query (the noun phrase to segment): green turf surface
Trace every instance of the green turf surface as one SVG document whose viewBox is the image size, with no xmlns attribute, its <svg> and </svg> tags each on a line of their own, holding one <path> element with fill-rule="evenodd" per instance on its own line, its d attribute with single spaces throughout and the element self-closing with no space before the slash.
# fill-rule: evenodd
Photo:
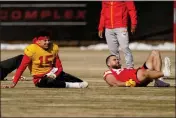
<svg viewBox="0 0 176 118">
<path fill-rule="evenodd" d="M 85 89 L 46 89 L 36 88 L 31 80 L 31 77 L 28 70 L 25 71 L 23 75 L 27 77 L 27 81 L 20 81 L 15 88 L 11 89 L 1 89 L 1 116 L 4 117 L 104 117 L 169 117 L 175 117 L 175 51 L 161 51 L 162 59 L 166 56 L 171 57 L 172 69 L 172 73 L 171 78 L 165 81 L 170 83 L 172 87 L 166 88 L 161 88 L 153 87 L 153 83 L 149 84 L 149 87 L 123 88 L 110 88 L 105 82 L 102 78 L 104 71 L 108 69 L 105 64 L 105 60 L 109 53 L 109 50 L 103 51 L 81 51 L 77 48 L 60 48 L 60 57 L 65 71 L 76 76 L 80 77 L 81 79 L 89 82 L 89 87 Z M 141 66 L 143 64 L 150 52 L 151 51 L 133 51 L 135 67 Z M 24 52 L 22 51 L 1 51 L 1 60 L 21 54 Z M 11 83 L 11 78 L 15 72 L 13 72 L 7 77 L 8 81 L 1 81 L 1 85 L 6 85 Z M 124 64 L 124 58 L 121 52 L 123 66 Z"/>
</svg>

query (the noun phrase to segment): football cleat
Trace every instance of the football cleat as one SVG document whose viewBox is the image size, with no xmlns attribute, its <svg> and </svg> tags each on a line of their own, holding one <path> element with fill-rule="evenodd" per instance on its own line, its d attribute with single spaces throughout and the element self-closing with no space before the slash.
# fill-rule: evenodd
<svg viewBox="0 0 176 118">
<path fill-rule="evenodd" d="M 169 87 L 170 85 L 170 84 L 160 80 L 155 80 L 154 87 Z"/>
<path fill-rule="evenodd" d="M 169 77 L 171 74 L 171 63 L 169 58 L 167 57 L 165 57 L 164 62 L 164 66 L 163 73 L 165 77 Z"/>
</svg>

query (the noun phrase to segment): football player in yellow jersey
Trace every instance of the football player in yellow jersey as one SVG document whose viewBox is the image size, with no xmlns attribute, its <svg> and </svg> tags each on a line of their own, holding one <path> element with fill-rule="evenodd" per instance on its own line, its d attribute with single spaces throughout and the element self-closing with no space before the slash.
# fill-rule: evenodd
<svg viewBox="0 0 176 118">
<path fill-rule="evenodd" d="M 50 42 L 50 38 L 49 33 L 48 31 L 43 30 L 39 32 L 38 36 L 36 36 L 33 40 L 33 44 L 31 44 L 25 48 L 24 53 L 24 55 L 21 63 L 15 74 L 12 85 L 8 86 L 3 86 L 3 88 L 14 88 L 19 80 L 26 67 L 28 67 L 33 77 L 33 81 L 35 85 L 35 86 L 45 88 L 85 88 L 89 85 L 88 84 L 86 81 L 82 81 L 82 80 L 76 77 L 64 72 L 62 66 L 61 62 L 58 55 L 59 49 L 57 45 L 53 43 Z"/>
</svg>

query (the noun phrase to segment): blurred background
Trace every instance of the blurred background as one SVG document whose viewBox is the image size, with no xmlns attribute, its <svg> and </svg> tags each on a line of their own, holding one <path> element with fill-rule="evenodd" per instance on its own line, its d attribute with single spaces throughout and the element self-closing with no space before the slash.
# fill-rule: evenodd
<svg viewBox="0 0 176 118">
<path fill-rule="evenodd" d="M 101 7 L 101 1 L 73 1 L 75 2 L 64 1 L 60 2 L 57 1 L 53 2 L 0 2 L 0 18 L 1 22 L 0 26 L 0 37 L 1 43 L 30 43 L 37 30 L 41 28 L 48 28 L 52 33 L 52 39 L 57 42 L 58 42 L 60 46 L 87 46 L 91 44 L 106 43 L 106 40 L 99 38 L 97 33 L 100 15 Z M 136 33 L 133 35 L 130 34 L 130 42 L 142 42 L 146 43 L 157 44 L 163 42 L 173 42 L 173 21 L 174 17 L 173 8 L 173 1 L 135 1 L 137 11 L 138 19 L 138 23 Z"/>
</svg>

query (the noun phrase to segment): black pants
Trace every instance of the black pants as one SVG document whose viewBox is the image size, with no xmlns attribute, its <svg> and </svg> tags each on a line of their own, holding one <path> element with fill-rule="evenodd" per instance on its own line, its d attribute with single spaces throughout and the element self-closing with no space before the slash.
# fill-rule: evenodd
<svg viewBox="0 0 176 118">
<path fill-rule="evenodd" d="M 18 68 L 21 63 L 23 56 L 24 55 L 20 55 L 13 57 L 6 60 L 0 62 L 0 79 L 3 80 L 4 80 L 4 79 L 7 75 L 13 71 Z"/>
<path fill-rule="evenodd" d="M 64 82 L 84 82 L 82 80 L 70 74 L 66 73 L 62 71 L 60 75 L 56 78 L 54 79 L 50 79 L 46 77 L 43 77 L 40 81 L 40 82 L 36 84 L 37 87 L 46 88 L 65 88 L 66 87 L 66 83 Z"/>
</svg>

